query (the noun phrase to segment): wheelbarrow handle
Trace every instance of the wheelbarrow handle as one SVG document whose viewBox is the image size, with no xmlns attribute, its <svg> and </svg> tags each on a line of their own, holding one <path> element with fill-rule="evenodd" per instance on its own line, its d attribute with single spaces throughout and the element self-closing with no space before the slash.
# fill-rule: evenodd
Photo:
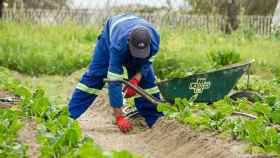
<svg viewBox="0 0 280 158">
<path fill-rule="evenodd" d="M 162 101 L 156 98 L 145 91 L 145 90 L 138 86 L 136 86 L 129 82 L 128 80 L 124 79 L 112 79 L 114 80 L 106 78 L 103 80 L 105 83 L 120 82 L 131 88 L 136 91 L 136 93 L 140 95 L 151 102 L 152 103 L 156 105 L 157 105 L 162 102 Z"/>
</svg>

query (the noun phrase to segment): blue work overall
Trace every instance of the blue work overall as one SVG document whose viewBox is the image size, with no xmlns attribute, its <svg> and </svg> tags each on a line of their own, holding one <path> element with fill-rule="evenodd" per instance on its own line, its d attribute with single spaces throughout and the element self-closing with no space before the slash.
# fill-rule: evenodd
<svg viewBox="0 0 280 158">
<path fill-rule="evenodd" d="M 159 91 L 156 85 L 156 78 L 152 66 L 152 60 L 154 56 L 159 50 L 160 38 L 159 34 L 152 25 L 142 18 L 133 14 L 126 13 L 114 16 L 108 19 L 101 34 L 100 34 L 96 43 L 96 47 L 93 53 L 93 58 L 91 63 L 86 72 L 84 73 L 73 94 L 69 104 L 69 110 L 71 117 L 75 119 L 85 112 L 99 94 L 104 85 L 103 78 L 116 79 L 123 78 L 123 67 L 127 68 L 128 79 L 132 78 L 136 73 L 140 72 L 142 76 L 139 86 L 143 88 L 147 92 L 158 98 L 160 97 Z M 146 27 L 150 33 L 152 38 L 151 44 L 150 57 L 147 59 L 135 59 L 130 55 L 128 47 L 128 35 L 135 27 Z M 149 127 L 153 125 L 159 117 L 163 116 L 163 113 L 157 111 L 156 106 L 143 97 L 134 97 L 135 105 L 140 115 L 144 117 Z M 121 108 L 123 104 L 122 87 L 121 83 L 115 82 L 117 83 L 109 83 L 108 88 L 110 104 L 113 108 Z"/>
</svg>

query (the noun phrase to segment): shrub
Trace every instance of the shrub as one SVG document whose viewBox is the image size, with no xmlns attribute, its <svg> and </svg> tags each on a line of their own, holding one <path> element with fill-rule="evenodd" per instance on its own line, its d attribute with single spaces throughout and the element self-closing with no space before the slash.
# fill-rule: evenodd
<svg viewBox="0 0 280 158">
<path fill-rule="evenodd" d="M 215 67 L 224 66 L 236 63 L 241 61 L 241 59 L 240 54 L 232 50 L 231 50 L 223 49 L 225 50 L 220 50 L 213 52 L 208 53 L 208 58 L 210 61 Z"/>
</svg>

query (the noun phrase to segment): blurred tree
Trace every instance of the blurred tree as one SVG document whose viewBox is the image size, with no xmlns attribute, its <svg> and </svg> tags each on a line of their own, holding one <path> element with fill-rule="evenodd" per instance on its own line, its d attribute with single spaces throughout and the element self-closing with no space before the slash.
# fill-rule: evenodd
<svg viewBox="0 0 280 158">
<path fill-rule="evenodd" d="M 0 17 L 1 19 L 3 15 L 4 1 L 5 0 L 0 0 Z"/>
<path fill-rule="evenodd" d="M 240 11 L 240 6 L 241 8 L 239 1 L 241 0 L 207 0 L 209 1 L 203 0 L 189 0 L 193 8 L 192 13 L 205 14 L 207 15 L 212 14 L 217 14 L 224 15 L 226 18 L 226 22 L 225 29 L 223 26 L 222 28 L 226 33 L 230 33 L 238 28 L 239 23 L 238 18 Z"/>
<path fill-rule="evenodd" d="M 235 5 L 239 7 L 244 9 L 244 14 L 249 15 L 273 15 L 275 9 L 277 5 L 277 0 L 235 0 Z M 191 4 L 193 8 L 192 12 L 194 13 L 203 14 L 219 14 L 226 15 L 228 8 L 228 0 L 186 0 Z"/>
<path fill-rule="evenodd" d="M 20 4 L 23 4 L 24 8 L 33 8 L 50 9 L 54 9 L 61 8 L 65 7 L 68 8 L 67 5 L 68 0 L 6 0 L 6 3 L 7 1 L 9 7 L 11 7 L 15 5 L 13 4 L 17 4 L 18 7 L 23 6 Z"/>
<path fill-rule="evenodd" d="M 238 5 L 237 0 L 227 0 L 227 5 L 226 3 L 227 7 L 225 8 L 227 8 L 225 12 L 227 12 L 227 21 L 225 31 L 227 33 L 231 33 L 233 31 L 238 29 L 239 24 L 238 15 L 239 17 L 240 7 Z"/>
<path fill-rule="evenodd" d="M 226 18 L 226 24 L 225 28 L 223 27 L 222 27 L 226 33 L 229 33 L 237 29 L 239 24 L 238 15 L 239 15 L 241 10 L 243 10 L 242 14 L 249 15 L 273 15 L 276 7 L 277 5 L 277 1 L 279 0 L 187 0 L 192 6 L 192 8 L 191 13 L 198 14 L 205 14 L 207 15 L 212 14 L 217 14 L 224 15 Z"/>
<path fill-rule="evenodd" d="M 277 4 L 277 0 L 239 0 L 241 5 L 244 9 L 246 15 L 273 15 L 274 11 L 276 8 Z"/>
<path fill-rule="evenodd" d="M 168 12 L 170 12 L 172 8 L 172 5 L 171 0 L 166 0 L 166 2 L 168 7 L 167 11 L 168 9 Z"/>
<path fill-rule="evenodd" d="M 23 0 L 24 6 L 27 8 L 40 8 L 49 9 L 60 8 L 67 7 L 67 0 Z"/>
</svg>

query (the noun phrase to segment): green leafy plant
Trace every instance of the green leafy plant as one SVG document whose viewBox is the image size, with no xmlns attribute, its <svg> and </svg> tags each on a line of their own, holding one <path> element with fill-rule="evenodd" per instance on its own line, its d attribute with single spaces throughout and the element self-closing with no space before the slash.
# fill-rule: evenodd
<svg viewBox="0 0 280 158">
<path fill-rule="evenodd" d="M 22 143 L 17 140 L 18 133 L 19 131 L 23 126 L 19 119 L 19 114 L 17 111 L 6 109 L 0 109 L 0 157 L 19 158 L 17 157 L 27 158 L 26 149 L 27 151 L 27 146 L 22 144 Z"/>
<path fill-rule="evenodd" d="M 218 131 L 222 135 L 231 135 L 235 139 L 241 139 L 246 140 L 266 152 L 280 155 L 280 136 L 277 132 L 277 129 L 270 125 L 273 123 L 279 123 L 279 110 L 278 106 L 273 108 L 271 106 L 275 104 L 274 97 L 270 96 L 262 102 L 258 102 L 253 106 L 249 104 L 247 100 L 239 100 L 236 102 L 231 101 L 229 98 L 225 98 L 222 100 L 215 102 L 211 105 L 193 103 L 194 100 L 181 99 L 177 98 L 175 102 L 172 106 L 168 104 L 161 104 L 158 106 L 158 110 L 164 112 L 168 117 L 172 117 L 183 123 L 190 125 L 194 128 L 209 129 L 207 130 Z M 249 118 L 241 115 L 237 118 L 232 117 L 233 114 L 238 114 L 235 112 L 241 112 L 246 112 L 249 114 L 255 113 L 258 117 L 255 119 Z"/>
<path fill-rule="evenodd" d="M 41 147 L 40 150 L 40 157 L 47 158 L 59 157 L 76 158 L 90 157 L 99 158 L 117 158 L 121 157 L 134 158 L 140 158 L 141 156 L 134 155 L 124 151 L 105 152 L 101 149 L 94 145 L 92 139 L 87 137 L 84 137 L 77 121 L 70 118 L 67 107 L 59 108 L 55 105 L 51 103 L 45 95 L 45 91 L 40 88 L 36 89 L 33 93 L 29 88 L 23 86 L 9 75 L 9 71 L 5 69 L 1 68 L 4 71 L 0 71 L 0 87 L 7 89 L 15 93 L 23 99 L 20 105 L 19 111 L 3 110 L 0 109 L 0 158 L 2 156 L 15 158 L 20 157 L 26 157 L 26 147 L 18 142 L 16 140 L 18 130 L 23 126 L 18 121 L 18 116 L 30 117 L 36 120 L 38 133 L 37 139 Z"/>
<path fill-rule="evenodd" d="M 223 50 L 213 51 L 209 53 L 208 54 L 208 58 L 209 60 L 215 67 L 224 66 L 240 62 L 241 60 L 240 54 L 233 50 L 221 49 Z"/>
</svg>

